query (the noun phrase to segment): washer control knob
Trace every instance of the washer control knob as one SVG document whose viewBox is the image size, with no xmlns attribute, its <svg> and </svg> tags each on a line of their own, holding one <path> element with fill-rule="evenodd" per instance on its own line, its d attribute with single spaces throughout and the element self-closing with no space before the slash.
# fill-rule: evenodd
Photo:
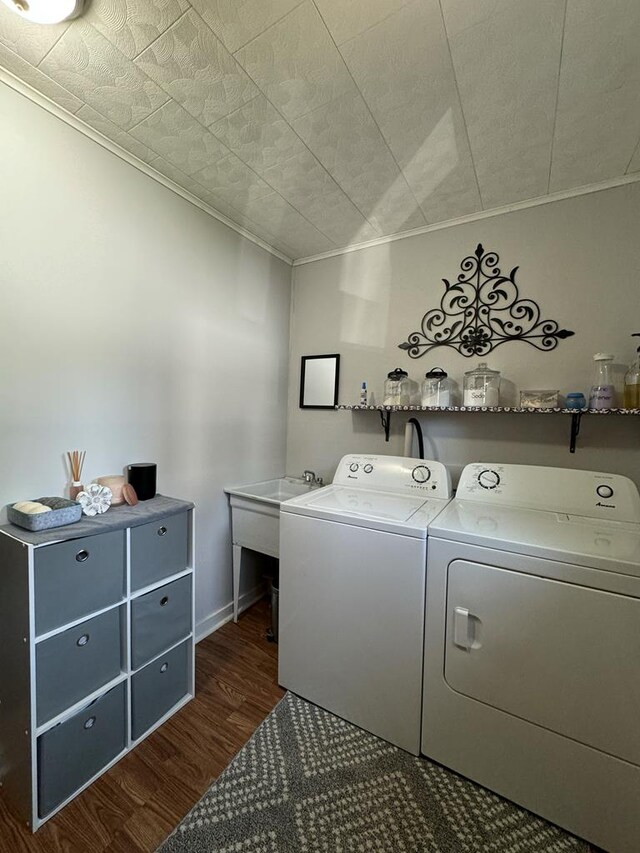
<svg viewBox="0 0 640 853">
<path fill-rule="evenodd" d="M 356 472 L 359 470 L 359 464 L 354 462 L 355 463 L 351 463 L 349 467 L 350 471 L 355 473 Z"/>
<path fill-rule="evenodd" d="M 372 472 L 373 470 L 373 466 L 370 464 L 366 464 L 363 469 L 364 473 L 368 474 Z"/>
<path fill-rule="evenodd" d="M 415 482 L 420 483 L 425 483 L 429 480 L 431 476 L 431 472 L 429 468 L 425 465 L 417 465 L 412 471 L 412 477 Z"/>
<path fill-rule="evenodd" d="M 613 496 L 614 492 L 613 488 L 610 486 L 605 484 L 597 485 L 596 491 L 598 496 L 605 499 L 609 499 Z"/>
<path fill-rule="evenodd" d="M 500 483 L 500 477 L 497 472 L 489 469 L 485 469 L 478 474 L 478 483 L 482 488 L 490 490 L 495 489 Z"/>
</svg>

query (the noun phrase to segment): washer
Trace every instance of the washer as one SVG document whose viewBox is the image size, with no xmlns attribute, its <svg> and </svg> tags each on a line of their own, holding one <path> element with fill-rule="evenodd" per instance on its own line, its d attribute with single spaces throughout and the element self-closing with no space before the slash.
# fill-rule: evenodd
<svg viewBox="0 0 640 853">
<path fill-rule="evenodd" d="M 341 459 L 332 485 L 281 504 L 280 537 L 279 684 L 316 704 L 416 755 L 420 751 L 425 580 L 428 526 L 451 498 L 450 475 L 442 463 L 388 456 L 348 455 Z"/>
<path fill-rule="evenodd" d="M 597 845 L 615 853 L 636 853 L 640 848 L 640 500 L 636 486 L 626 477 L 581 471 L 514 465 L 475 464 L 465 467 L 455 498 L 437 518 L 430 528 L 427 580 L 422 753 Z"/>
</svg>

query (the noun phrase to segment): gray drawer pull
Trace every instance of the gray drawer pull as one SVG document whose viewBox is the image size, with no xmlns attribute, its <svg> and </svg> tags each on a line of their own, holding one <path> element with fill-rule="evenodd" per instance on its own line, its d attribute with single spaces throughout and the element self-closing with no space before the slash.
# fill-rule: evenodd
<svg viewBox="0 0 640 853">
<path fill-rule="evenodd" d="M 164 596 L 160 601 L 160 606 L 163 607 L 169 602 L 169 598 L 168 596 Z"/>
<path fill-rule="evenodd" d="M 169 666 L 169 662 L 165 662 L 161 665 L 160 670 L 161 671 L 159 672 L 164 673 L 168 670 Z"/>
<path fill-rule="evenodd" d="M 96 717 L 92 716 L 85 721 L 84 725 L 84 729 L 87 730 L 91 729 L 94 725 L 96 721 Z"/>
<path fill-rule="evenodd" d="M 76 643 L 77 647 L 81 647 L 85 646 L 89 642 L 90 636 L 87 632 L 79 637 Z"/>
<path fill-rule="evenodd" d="M 161 526 L 158 530 L 157 533 L 159 536 L 163 536 L 167 533 L 167 529 L 165 526 Z"/>
<path fill-rule="evenodd" d="M 89 553 L 87 550 L 83 549 L 76 554 L 75 560 L 79 562 L 85 562 L 89 557 Z"/>
</svg>

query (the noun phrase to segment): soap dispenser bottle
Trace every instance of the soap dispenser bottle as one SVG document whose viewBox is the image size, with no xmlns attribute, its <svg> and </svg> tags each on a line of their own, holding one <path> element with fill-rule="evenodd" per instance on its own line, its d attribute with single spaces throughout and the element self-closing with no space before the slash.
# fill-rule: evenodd
<svg viewBox="0 0 640 853">
<path fill-rule="evenodd" d="M 636 352 L 636 356 L 634 361 L 629 367 L 624 379 L 624 399 L 623 404 L 625 408 L 640 408 L 640 345 Z M 635 333 L 631 337 L 640 337 L 640 333 Z"/>
</svg>

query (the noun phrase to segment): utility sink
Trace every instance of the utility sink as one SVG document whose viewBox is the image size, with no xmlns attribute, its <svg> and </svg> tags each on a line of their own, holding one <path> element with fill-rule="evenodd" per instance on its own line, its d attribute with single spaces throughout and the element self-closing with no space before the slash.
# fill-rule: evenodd
<svg viewBox="0 0 640 853">
<path fill-rule="evenodd" d="M 301 479 L 290 477 L 284 477 L 271 480 L 224 489 L 227 494 L 261 502 L 280 505 L 283 501 L 306 493 L 317 486 L 310 484 Z"/>
<path fill-rule="evenodd" d="M 279 530 L 280 504 L 288 499 L 305 494 L 317 487 L 301 479 L 290 477 L 283 477 L 275 479 L 234 487 L 226 488 L 225 492 L 229 497 L 232 519 L 233 569 L 233 599 L 234 621 L 238 618 L 240 590 L 240 578 L 242 558 L 242 549 L 247 548 L 277 558 L 279 557 Z"/>
</svg>

